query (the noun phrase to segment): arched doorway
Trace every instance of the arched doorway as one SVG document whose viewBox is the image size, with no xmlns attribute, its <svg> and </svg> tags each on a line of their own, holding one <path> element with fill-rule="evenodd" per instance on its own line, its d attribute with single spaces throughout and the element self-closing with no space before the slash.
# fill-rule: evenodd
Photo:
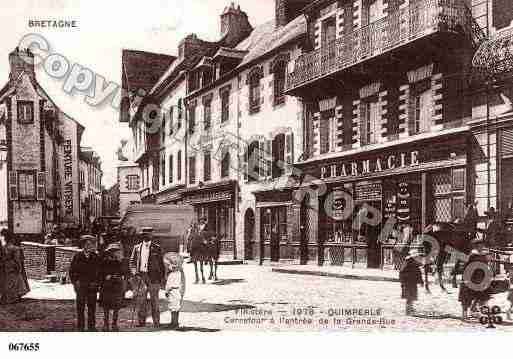
<svg viewBox="0 0 513 359">
<path fill-rule="evenodd" d="M 246 210 L 244 220 L 244 260 L 254 260 L 254 250 L 255 228 L 255 215 L 253 209 L 250 208 Z"/>
</svg>

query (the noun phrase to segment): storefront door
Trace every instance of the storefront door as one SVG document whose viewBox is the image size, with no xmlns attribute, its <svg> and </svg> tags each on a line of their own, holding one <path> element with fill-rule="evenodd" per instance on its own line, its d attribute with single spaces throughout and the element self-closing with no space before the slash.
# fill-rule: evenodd
<svg viewBox="0 0 513 359">
<path fill-rule="evenodd" d="M 362 221 L 362 223 L 357 225 L 357 235 L 356 242 L 365 243 L 367 247 L 367 268 L 379 268 L 381 264 L 381 247 L 379 241 L 379 237 L 381 230 L 381 218 L 377 219 L 371 217 L 378 214 L 381 217 L 381 208 L 382 204 L 381 201 L 368 201 L 357 204 L 356 207 L 357 218 L 354 220 L 359 221 L 359 216 L 366 216 L 367 221 Z M 378 224 L 374 225 L 372 224 L 377 222 Z M 373 208 L 370 210 L 365 208 Z M 364 211 L 362 215 L 360 211 Z"/>
<path fill-rule="evenodd" d="M 303 265 L 307 264 L 308 260 L 308 248 L 309 226 L 308 218 L 309 204 L 309 198 L 306 194 L 301 206 L 300 219 L 300 264 Z"/>
</svg>

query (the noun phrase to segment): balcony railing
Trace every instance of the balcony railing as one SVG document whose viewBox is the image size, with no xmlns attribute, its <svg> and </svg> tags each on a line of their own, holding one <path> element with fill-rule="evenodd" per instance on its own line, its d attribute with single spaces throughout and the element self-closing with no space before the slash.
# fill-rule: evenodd
<svg viewBox="0 0 513 359">
<path fill-rule="evenodd" d="M 384 53 L 392 49 L 438 31 L 462 33 L 468 35 L 476 46 L 484 37 L 479 27 L 473 19 L 470 11 L 461 0 L 427 0 L 409 6 L 392 13 L 381 19 L 344 35 L 331 43 L 324 45 L 320 48 L 302 55 L 295 61 L 293 71 L 288 74 L 286 90 L 291 90 L 301 85 L 334 73 L 371 58 Z"/>
</svg>

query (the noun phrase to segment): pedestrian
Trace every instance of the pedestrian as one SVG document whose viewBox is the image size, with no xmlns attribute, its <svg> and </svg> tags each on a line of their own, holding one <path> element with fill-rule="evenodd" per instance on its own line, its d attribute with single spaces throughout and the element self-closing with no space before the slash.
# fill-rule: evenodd
<svg viewBox="0 0 513 359">
<path fill-rule="evenodd" d="M 494 207 L 490 207 L 488 211 L 485 212 L 485 215 L 488 217 L 487 222 L 487 226 L 485 232 L 485 245 L 488 247 L 496 247 L 501 245 L 502 239 L 502 226 L 498 218 L 497 212 L 496 212 Z"/>
<path fill-rule="evenodd" d="M 119 311 L 124 307 L 125 281 L 129 273 L 128 264 L 123 255 L 123 250 L 120 243 L 111 243 L 106 249 L 101 261 L 100 270 L 100 304 L 103 308 L 104 312 L 104 331 L 119 331 L 118 323 Z M 112 326 L 109 321 L 110 311 L 112 311 Z"/>
<path fill-rule="evenodd" d="M 476 312 L 478 305 L 484 306 L 491 297 L 487 288 L 480 288 L 480 284 L 482 284 L 487 274 L 483 267 L 488 267 L 488 253 L 485 249 L 483 239 L 476 238 L 472 243 L 473 248 L 467 262 L 465 264 L 463 270 L 463 280 L 460 286 L 458 300 L 460 301 L 462 308 L 462 318 L 467 320 L 469 307 L 472 312 Z"/>
<path fill-rule="evenodd" d="M 422 274 L 420 268 L 423 261 L 421 253 L 415 249 L 411 249 L 406 257 L 401 268 L 399 275 L 402 293 L 401 298 L 406 300 L 405 312 L 407 316 L 415 313 L 414 302 L 418 300 L 418 284 L 423 285 Z"/>
<path fill-rule="evenodd" d="M 96 252 L 96 237 L 89 235 L 85 235 L 80 238 L 83 250 L 75 255 L 72 260 L 69 271 L 70 280 L 73 285 L 76 295 L 77 323 L 77 328 L 80 332 L 85 330 L 85 309 L 87 305 L 87 327 L 88 331 L 96 331 L 96 306 L 99 283 L 100 258 Z"/>
<path fill-rule="evenodd" d="M 168 308 L 171 314 L 171 322 L 169 326 L 170 329 L 179 329 L 179 313 L 182 307 L 183 299 L 185 292 L 185 274 L 183 268 L 183 259 L 179 254 L 167 253 L 164 257 L 164 264 L 168 273 L 167 276 L 165 288 L 166 297 L 168 301 Z"/>
<path fill-rule="evenodd" d="M 160 288 L 165 278 L 165 271 L 161 247 L 157 244 L 153 242 L 152 229 L 144 227 L 142 235 L 142 242 L 134 246 L 130 259 L 130 270 L 134 279 L 132 283 L 138 314 L 138 327 L 143 327 L 146 325 L 147 305 L 147 297 L 149 291 L 150 299 L 152 316 L 154 328 L 159 328 L 160 324 L 160 317 L 158 297 Z"/>
<path fill-rule="evenodd" d="M 3 265 L 3 290 L 2 303 L 7 304 L 17 303 L 22 297 L 28 293 L 30 289 L 25 269 L 24 260 L 24 254 L 22 248 L 15 244 L 15 237 L 9 230 L 3 229 L 1 234 L 4 239 L 5 243 L 3 247 L 2 261 Z"/>
<path fill-rule="evenodd" d="M 3 228 L 2 228 L 0 232 L 0 305 L 3 301 L 3 300 L 5 293 L 5 249 L 6 243 L 4 235 L 7 233 L 7 229 Z"/>
</svg>

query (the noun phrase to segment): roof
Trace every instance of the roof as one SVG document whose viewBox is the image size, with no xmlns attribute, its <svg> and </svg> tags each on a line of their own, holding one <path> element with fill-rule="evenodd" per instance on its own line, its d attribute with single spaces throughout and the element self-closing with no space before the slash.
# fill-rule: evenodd
<svg viewBox="0 0 513 359">
<path fill-rule="evenodd" d="M 267 54 L 293 40 L 307 33 L 307 22 L 305 16 L 301 15 L 286 25 L 276 29 L 274 20 L 269 21 L 255 28 L 250 36 L 237 45 L 235 49 L 242 51 L 248 51 L 242 62 L 238 65 L 241 67 Z"/>
<path fill-rule="evenodd" d="M 156 84 L 159 79 L 176 59 L 176 57 L 168 55 L 148 52 L 135 50 L 123 50 L 122 55 L 122 80 L 122 87 L 128 91 L 132 91 L 142 89 L 146 91 L 150 91 L 152 87 Z"/>
<path fill-rule="evenodd" d="M 247 51 L 243 50 L 232 49 L 232 48 L 221 47 L 214 56 L 213 58 L 222 57 L 234 58 L 242 60 L 247 53 Z"/>
</svg>

